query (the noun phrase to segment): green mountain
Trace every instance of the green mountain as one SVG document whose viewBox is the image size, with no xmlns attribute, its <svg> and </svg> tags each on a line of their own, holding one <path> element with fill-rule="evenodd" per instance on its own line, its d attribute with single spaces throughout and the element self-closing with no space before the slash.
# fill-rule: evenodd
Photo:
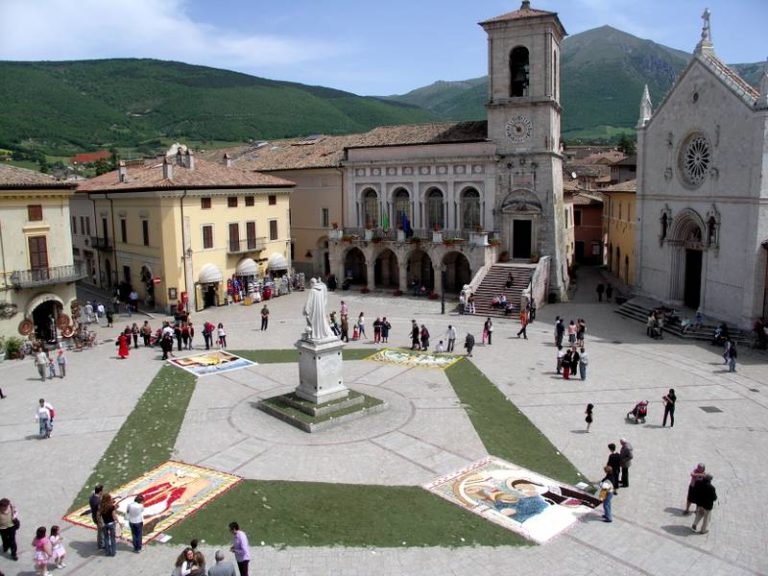
<svg viewBox="0 0 768 576">
<path fill-rule="evenodd" d="M 74 151 L 115 146 L 153 150 L 172 140 L 237 142 L 315 133 L 347 133 L 362 132 L 381 125 L 424 122 L 436 119 L 432 113 L 408 104 L 360 96 L 334 89 L 270 80 L 214 68 L 147 59 L 113 59 L 109 60 L 61 62 L 0 62 L 0 148 L 42 149 L 50 154 L 66 155 Z"/>
<path fill-rule="evenodd" d="M 648 84 L 653 103 L 657 104 L 670 89 L 675 79 L 690 61 L 691 54 L 641 39 L 607 25 L 568 37 L 563 42 L 561 58 L 561 77 L 563 113 L 562 128 L 564 137 L 569 140 L 608 138 L 614 137 L 617 133 L 632 130 L 637 120 L 638 108 L 644 85 Z M 461 120 L 485 118 L 484 104 L 487 98 L 487 77 L 457 82 L 439 82 L 402 95 L 386 97 L 390 100 L 421 106 L 444 119 Z M 758 85 L 766 63 L 734 65 L 735 69 L 750 83 Z"/>
</svg>

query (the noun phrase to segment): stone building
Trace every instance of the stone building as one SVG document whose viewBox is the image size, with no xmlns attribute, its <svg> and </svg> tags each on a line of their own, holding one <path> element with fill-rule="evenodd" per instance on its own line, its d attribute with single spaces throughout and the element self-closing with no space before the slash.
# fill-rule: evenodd
<svg viewBox="0 0 768 576">
<path fill-rule="evenodd" d="M 702 34 L 691 61 L 660 105 L 653 112 L 647 90 L 643 97 L 638 132 L 637 209 L 637 283 L 640 293 L 677 306 L 702 309 L 704 314 L 745 326 L 766 313 L 768 216 L 768 75 L 763 78 L 760 91 L 754 89 L 718 59 L 712 45 L 709 14 L 706 10 Z"/>
<path fill-rule="evenodd" d="M 0 164 L 0 211 L 2 218 L 0 225 L 0 336 L 33 335 L 46 341 L 56 339 L 59 316 L 70 313 L 70 304 L 76 297 L 75 282 L 86 276 L 84 266 L 74 264 L 70 234 L 70 199 L 74 193 L 74 183 L 56 181 L 52 177 L 33 171 Z"/>
<path fill-rule="evenodd" d="M 196 159 L 193 153 L 181 146 L 173 153 L 155 161 L 135 166 L 122 165 L 116 170 L 79 184 L 75 206 L 86 213 L 74 215 L 76 219 L 90 215 L 94 221 L 90 243 L 98 252 L 97 273 L 108 285 L 120 287 L 124 298 L 130 287 L 134 288 L 146 307 L 170 312 L 183 303 L 193 311 L 226 303 L 227 282 L 237 277 L 244 283 L 257 281 L 268 272 L 280 274 L 290 269 L 290 232 L 288 198 L 295 183 L 277 177 L 234 168 L 226 158 L 217 163 Z"/>
</svg>

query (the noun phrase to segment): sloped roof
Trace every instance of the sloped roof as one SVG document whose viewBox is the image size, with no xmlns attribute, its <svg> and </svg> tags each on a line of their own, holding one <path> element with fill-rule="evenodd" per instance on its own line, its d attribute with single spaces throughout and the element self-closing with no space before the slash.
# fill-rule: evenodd
<svg viewBox="0 0 768 576">
<path fill-rule="evenodd" d="M 155 162 L 149 165 L 130 167 L 126 169 L 127 176 L 124 182 L 119 182 L 118 171 L 113 171 L 78 184 L 78 190 L 90 192 L 109 192 L 169 189 L 247 188 L 293 187 L 293 182 L 273 176 L 223 165 L 195 158 L 195 169 L 190 169 L 174 163 L 172 167 L 172 179 L 164 178 L 162 162 Z"/>
<path fill-rule="evenodd" d="M 58 181 L 52 176 L 35 171 L 10 165 L 4 163 L 0 163 L 0 189 L 42 188 L 59 188 L 66 189 L 75 187 L 75 183 Z"/>
<path fill-rule="evenodd" d="M 91 163 L 96 161 L 100 159 L 109 159 L 112 154 L 107 150 L 100 150 L 102 151 L 83 153 L 77 154 L 69 160 L 73 163 Z"/>
<path fill-rule="evenodd" d="M 601 192 L 605 193 L 618 192 L 637 192 L 637 183 L 636 179 L 632 179 L 606 187 L 601 189 Z"/>
<path fill-rule="evenodd" d="M 465 122 L 450 122 L 386 126 L 378 127 L 362 135 L 357 143 L 348 147 L 366 147 L 453 143 L 464 142 L 474 142 L 487 140 L 487 121 L 467 121 Z"/>
<path fill-rule="evenodd" d="M 706 55 L 702 54 L 697 56 L 704 64 L 739 95 L 753 105 L 755 100 L 759 99 L 759 92 L 743 79 L 733 70 L 713 55 Z"/>
<path fill-rule="evenodd" d="M 558 13 L 530 8 L 530 2 L 523 1 L 520 9 L 480 22 L 480 26 L 490 23 L 524 19 L 527 18 L 549 16 L 557 16 Z"/>
<path fill-rule="evenodd" d="M 256 147 L 251 146 L 244 150 L 240 149 L 228 152 L 235 157 L 234 163 L 237 168 L 245 170 L 269 170 L 323 168 L 338 166 L 343 158 L 345 147 L 352 145 L 360 139 L 359 133 L 351 135 L 333 136 L 322 135 L 309 138 L 299 138 L 266 142 Z M 215 155 L 220 159 L 223 153 L 219 151 Z M 206 157 L 211 158 L 211 154 Z"/>
</svg>

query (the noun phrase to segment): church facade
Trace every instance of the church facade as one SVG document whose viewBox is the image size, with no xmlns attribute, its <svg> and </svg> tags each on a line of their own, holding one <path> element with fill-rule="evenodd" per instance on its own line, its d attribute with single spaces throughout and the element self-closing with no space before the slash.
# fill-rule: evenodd
<svg viewBox="0 0 768 576">
<path fill-rule="evenodd" d="M 667 96 L 653 112 L 647 90 L 643 97 L 638 127 L 637 234 L 637 292 L 675 306 L 701 310 L 706 315 L 745 327 L 768 312 L 768 79 L 764 76 L 760 91 L 754 89 L 718 59 L 713 48 L 710 31 L 709 12 L 705 12 L 702 36 L 690 63 Z"/>
</svg>

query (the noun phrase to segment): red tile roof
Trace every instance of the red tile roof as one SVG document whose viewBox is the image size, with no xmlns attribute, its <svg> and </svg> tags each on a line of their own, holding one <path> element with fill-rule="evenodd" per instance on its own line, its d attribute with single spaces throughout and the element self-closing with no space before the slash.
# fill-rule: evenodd
<svg viewBox="0 0 768 576">
<path fill-rule="evenodd" d="M 601 192 L 605 193 L 618 192 L 636 192 L 637 188 L 637 183 L 636 179 L 626 181 L 610 186 L 601 189 Z"/>
<path fill-rule="evenodd" d="M 6 164 L 0 162 L 0 190 L 18 189 L 25 188 L 59 188 L 66 189 L 75 187 L 75 183 L 59 181 L 52 176 L 35 171 Z"/>
<path fill-rule="evenodd" d="M 530 8 L 530 2 L 523 1 L 520 9 L 481 22 L 480 25 L 490 23 L 522 19 L 526 18 L 546 16 L 557 16 L 557 13 Z"/>
<path fill-rule="evenodd" d="M 172 179 L 164 179 L 163 162 L 155 162 L 150 165 L 126 167 L 126 182 L 119 182 L 117 170 L 93 178 L 78 185 L 78 191 L 99 192 L 109 192 L 169 189 L 253 188 L 294 187 L 294 183 L 288 180 L 260 173 L 232 167 L 228 168 L 222 164 L 195 159 L 195 169 L 190 169 L 176 164 L 172 165 Z M 174 161 L 172 156 L 169 161 Z"/>
<path fill-rule="evenodd" d="M 92 163 L 100 159 L 110 159 L 112 154 L 107 150 L 101 150 L 101 151 L 77 154 L 70 159 L 70 163 L 76 163 L 83 164 Z"/>
</svg>

